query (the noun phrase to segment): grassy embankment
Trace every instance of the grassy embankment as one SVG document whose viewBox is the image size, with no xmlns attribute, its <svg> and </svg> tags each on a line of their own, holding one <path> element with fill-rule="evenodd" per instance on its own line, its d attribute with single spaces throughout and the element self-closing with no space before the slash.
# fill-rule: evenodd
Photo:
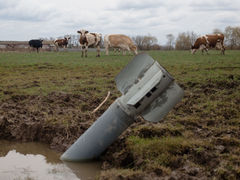
<svg viewBox="0 0 240 180">
<path fill-rule="evenodd" d="M 180 178 L 190 176 L 197 177 L 240 178 L 240 70 L 240 51 L 227 51 L 225 56 L 220 56 L 218 51 L 210 51 L 210 55 L 203 55 L 199 53 L 194 56 L 185 51 L 150 51 L 149 54 L 168 70 L 185 91 L 185 98 L 168 115 L 162 123 L 153 124 L 145 122 L 136 123 L 132 130 L 109 149 L 103 157 L 106 171 L 101 174 L 106 177 L 119 176 L 128 176 L 133 177 L 142 176 L 142 172 L 148 176 L 174 176 Z M 71 131 L 71 127 L 81 122 L 94 121 L 120 94 L 117 90 L 113 79 L 127 63 L 131 60 L 132 56 L 103 56 L 99 58 L 95 58 L 95 53 L 89 53 L 89 58 L 80 58 L 81 54 L 77 52 L 49 53 L 0 53 L 0 97 L 1 101 L 0 110 L 3 119 L 10 124 L 24 117 L 34 119 L 48 126 L 60 125 L 69 129 L 66 133 L 72 141 L 77 138 L 80 133 L 75 133 L 79 130 Z M 113 93 L 111 97 L 96 115 L 89 114 L 104 98 L 109 90 Z M 37 140 L 42 139 L 36 134 L 31 140 Z M 67 140 L 64 139 L 58 143 L 62 143 Z M 20 108 L 24 108 L 24 114 Z M 10 139 L 14 135 L 8 135 Z M 18 111 L 14 111 L 17 106 Z"/>
</svg>

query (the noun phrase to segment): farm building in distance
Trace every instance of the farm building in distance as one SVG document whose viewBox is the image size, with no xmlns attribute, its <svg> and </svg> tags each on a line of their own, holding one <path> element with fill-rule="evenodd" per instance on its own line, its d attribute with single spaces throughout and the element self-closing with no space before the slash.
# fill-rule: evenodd
<svg viewBox="0 0 240 180">
<path fill-rule="evenodd" d="M 29 41 L 0 41 L 0 51 L 29 51 L 30 49 L 28 42 Z M 54 43 L 51 41 L 43 41 L 43 44 L 42 51 L 54 51 L 55 49 Z"/>
</svg>

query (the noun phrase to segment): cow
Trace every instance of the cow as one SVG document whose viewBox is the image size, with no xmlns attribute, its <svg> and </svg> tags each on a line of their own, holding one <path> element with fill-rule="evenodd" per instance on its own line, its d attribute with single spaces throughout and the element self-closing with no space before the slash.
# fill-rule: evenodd
<svg viewBox="0 0 240 180">
<path fill-rule="evenodd" d="M 119 48 L 115 48 L 113 50 L 115 55 L 116 54 L 120 54 L 122 50 L 123 53 L 123 50 Z"/>
<path fill-rule="evenodd" d="M 87 53 L 88 47 L 96 47 L 97 49 L 97 57 L 100 57 L 100 45 L 102 37 L 103 36 L 99 33 L 89 33 L 89 31 L 85 30 L 78 30 L 80 31 L 76 31 L 80 34 L 80 38 L 79 40 L 82 51 L 82 57 L 87 57 Z"/>
<path fill-rule="evenodd" d="M 39 52 L 38 49 L 41 48 L 42 48 L 43 44 L 42 45 L 43 40 L 39 39 L 33 39 L 29 41 L 29 46 L 33 48 L 36 48 L 37 50 L 37 54 Z"/>
<path fill-rule="evenodd" d="M 110 54 L 109 53 L 109 49 L 110 47 L 115 48 L 119 48 L 124 51 L 124 50 L 131 51 L 136 55 L 137 55 L 137 48 L 134 44 L 132 40 L 128 36 L 121 34 L 108 34 L 110 35 L 105 35 L 104 40 L 104 44 L 106 55 Z"/>
<path fill-rule="evenodd" d="M 206 51 L 208 55 L 208 48 L 214 48 L 219 49 L 221 50 L 221 54 L 225 55 L 225 48 L 223 42 L 224 44 L 224 35 L 222 34 L 213 34 L 211 35 L 205 35 L 201 37 L 197 38 L 197 39 L 194 44 L 191 48 L 191 53 L 194 54 L 199 48 L 202 52 L 202 54 Z"/>
<path fill-rule="evenodd" d="M 58 39 L 54 41 L 54 44 L 56 48 L 56 51 L 59 51 L 59 47 L 63 47 L 64 49 L 67 48 L 68 42 L 68 40 L 72 37 L 66 37 L 63 39 Z"/>
<path fill-rule="evenodd" d="M 126 55 L 127 54 L 125 49 L 117 48 L 113 48 L 113 51 L 115 55 L 120 55 L 122 53 L 124 55 Z M 129 53 L 131 53 L 130 51 Z"/>
</svg>

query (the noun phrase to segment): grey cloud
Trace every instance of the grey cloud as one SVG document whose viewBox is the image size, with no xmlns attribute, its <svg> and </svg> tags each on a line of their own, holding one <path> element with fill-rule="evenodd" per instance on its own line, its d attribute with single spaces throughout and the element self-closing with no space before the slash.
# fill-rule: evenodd
<svg viewBox="0 0 240 180">
<path fill-rule="evenodd" d="M 9 20 L 20 21 L 41 21 L 48 20 L 50 17 L 58 15 L 53 11 L 49 8 L 42 8 L 37 6 L 36 4 L 32 5 L 28 4 L 24 4 L 24 1 L 20 1 L 16 2 L 10 1 L 11 2 L 4 4 L 1 0 L 0 2 L 0 6 L 3 5 L 0 10 L 0 19 L 7 21 Z"/>
<path fill-rule="evenodd" d="M 147 2 L 145 1 L 121 1 L 117 4 L 116 9 L 121 10 L 126 10 L 133 9 L 137 10 L 142 9 L 149 9 L 158 8 L 164 5 L 163 2 L 157 1 L 151 1 L 151 0 Z"/>
<path fill-rule="evenodd" d="M 48 36 L 55 37 L 70 33 L 77 34 L 76 31 L 80 29 L 87 29 L 92 32 L 99 32 L 103 34 L 110 33 L 121 33 L 131 35 L 144 35 L 149 33 L 161 39 L 161 44 L 167 33 L 171 33 L 176 35 L 180 32 L 193 31 L 202 34 L 209 33 L 215 28 L 224 28 L 229 25 L 235 25 L 239 24 L 240 20 L 238 13 L 240 6 L 240 0 L 234 0 L 230 1 L 226 0 L 204 0 L 200 1 L 188 0 L 183 1 L 169 0 L 116 0 L 114 3 L 109 0 L 101 0 L 101 6 L 95 2 L 81 2 L 76 0 L 67 2 L 63 0 L 37 0 L 0 0 L 0 21 L 2 25 L 1 32 L 4 32 L 0 39 L 7 37 L 34 37 Z M 86 6 L 90 3 L 92 6 Z M 18 31 L 14 30 L 18 27 Z"/>
<path fill-rule="evenodd" d="M 195 11 L 210 11 L 208 12 L 215 11 L 239 11 L 240 9 L 240 4 L 239 2 L 233 3 L 234 0 L 229 2 L 230 1 L 224 0 L 220 0 L 216 1 L 195 1 L 191 3 L 190 2 L 190 7 Z M 239 6 L 236 6 L 236 4 L 239 4 Z"/>
<path fill-rule="evenodd" d="M 18 3 L 19 2 L 14 2 L 14 0 L 10 0 L 6 1 L 4 0 L 0 0 L 0 10 L 3 9 L 4 9 L 16 6 Z"/>
<path fill-rule="evenodd" d="M 230 25 L 231 24 L 235 25 L 233 24 L 238 25 L 239 25 L 240 20 L 239 16 L 238 18 L 236 17 L 226 17 L 219 19 L 219 23 L 221 24 L 225 24 L 223 25 L 228 24 Z"/>
<path fill-rule="evenodd" d="M 42 21 L 46 19 L 41 16 L 36 14 L 34 15 L 33 13 L 32 15 L 19 13 L 15 13 L 1 14 L 0 12 L 0 17 L 1 19 L 9 21 L 9 20 L 20 21 L 31 21 L 33 22 L 38 21 Z"/>
<path fill-rule="evenodd" d="M 193 10 L 196 11 L 210 11 L 208 12 L 215 11 L 239 11 L 239 8 L 233 7 L 216 6 L 199 6 L 197 7 L 193 7 Z"/>
</svg>

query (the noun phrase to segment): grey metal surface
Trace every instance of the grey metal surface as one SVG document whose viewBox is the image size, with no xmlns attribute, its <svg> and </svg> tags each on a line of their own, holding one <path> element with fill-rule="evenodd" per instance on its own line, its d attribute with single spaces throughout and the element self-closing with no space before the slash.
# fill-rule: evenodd
<svg viewBox="0 0 240 180">
<path fill-rule="evenodd" d="M 137 84 L 140 84 L 141 83 L 136 84 L 139 86 L 136 87 L 133 91 L 134 91 L 134 95 L 131 97 L 127 103 L 129 105 L 134 105 L 140 101 L 147 93 L 151 92 L 152 87 L 153 88 L 161 81 L 163 74 L 161 71 L 159 71 L 153 75 L 148 81 L 144 81 L 143 80 L 142 85 L 139 85 Z M 146 77 L 148 76 L 143 76 Z"/>
<path fill-rule="evenodd" d="M 179 101 L 183 98 L 184 94 L 183 90 L 174 82 L 172 83 L 171 83 L 165 91 L 150 104 L 141 114 L 141 115 L 145 120 L 153 122 L 158 122 L 163 119 L 163 118 Z"/>
<path fill-rule="evenodd" d="M 125 112 L 131 116 L 135 116 L 142 112 L 145 109 L 165 90 L 174 79 L 172 77 L 163 67 L 162 68 L 156 60 L 152 65 L 145 69 L 145 71 L 142 77 L 138 78 L 138 81 L 131 86 L 125 94 L 120 97 L 120 101 Z M 137 60 L 140 56 L 139 57 L 134 59 L 135 62 L 141 62 Z"/>
<path fill-rule="evenodd" d="M 91 127 L 83 134 L 79 138 L 61 157 L 61 160 L 70 161 L 82 161 L 96 158 L 111 144 L 115 141 L 120 134 L 130 125 L 133 123 L 134 119 L 130 117 L 121 109 L 116 101 L 104 112 L 104 114 L 100 117 L 99 117 Z"/>
<path fill-rule="evenodd" d="M 154 59 L 148 55 L 146 54 L 140 54 L 136 56 L 135 56 L 133 60 L 116 76 L 115 80 L 118 90 L 123 94 L 125 94 L 131 86 L 137 82 L 139 78 L 143 78 L 141 77 L 143 76 L 145 71 L 154 63 Z"/>
</svg>

